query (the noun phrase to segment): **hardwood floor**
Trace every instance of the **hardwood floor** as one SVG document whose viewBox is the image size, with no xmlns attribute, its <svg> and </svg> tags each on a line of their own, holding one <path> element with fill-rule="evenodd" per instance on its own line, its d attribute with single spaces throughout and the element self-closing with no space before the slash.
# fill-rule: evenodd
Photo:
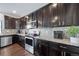
<svg viewBox="0 0 79 59">
<path fill-rule="evenodd" d="M 32 54 L 27 51 L 19 45 L 16 43 L 11 45 L 0 49 L 0 56 L 34 56 Z"/>
</svg>

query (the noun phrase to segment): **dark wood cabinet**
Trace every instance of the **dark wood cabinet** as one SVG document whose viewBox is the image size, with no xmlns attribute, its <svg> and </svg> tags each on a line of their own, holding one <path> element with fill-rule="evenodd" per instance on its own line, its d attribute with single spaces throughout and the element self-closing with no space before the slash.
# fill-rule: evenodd
<svg viewBox="0 0 79 59">
<path fill-rule="evenodd" d="M 27 26 L 27 21 L 26 17 L 16 18 L 11 17 L 9 16 L 5 16 L 5 29 L 25 29 L 26 24 Z"/>
<path fill-rule="evenodd" d="M 16 29 L 16 22 L 14 22 L 18 19 L 12 17 L 6 16 L 5 17 L 5 29 Z"/>
<path fill-rule="evenodd" d="M 48 41 L 42 40 L 37 40 L 37 43 L 35 47 L 35 52 L 34 50 L 35 54 L 35 55 L 40 56 L 38 55 L 43 56 L 60 56 L 61 54 L 61 52 L 58 47 L 58 44 L 54 43 L 49 43 Z"/>
<path fill-rule="evenodd" d="M 41 55 L 46 56 L 48 56 L 49 50 L 47 49 L 49 49 L 48 45 L 48 41 L 44 41 L 42 40 L 40 45 L 41 49 L 40 48 L 41 54 Z"/>
<path fill-rule="evenodd" d="M 74 4 L 70 3 L 72 4 L 64 4 L 65 8 L 66 13 L 65 11 L 65 13 L 64 24 L 66 26 L 72 26 L 73 25 L 74 13 L 75 12 L 74 8 Z M 66 10 L 66 8 L 67 8 L 67 9 Z"/>
<path fill-rule="evenodd" d="M 17 35 L 13 35 L 12 39 L 12 43 L 17 43 L 24 48 L 25 48 L 25 37 L 23 36 Z"/>
<path fill-rule="evenodd" d="M 27 24 L 27 18 L 25 17 L 21 17 L 19 20 L 19 25 L 20 29 L 25 29 Z"/>
<path fill-rule="evenodd" d="M 35 54 L 35 55 L 40 56 L 38 55 L 43 56 L 60 56 L 61 55 L 61 51 L 59 51 L 58 46 L 55 42 L 55 44 L 51 44 L 47 41 L 43 40 L 37 40 L 37 43 L 35 47 L 35 52 L 34 50 Z"/>
<path fill-rule="evenodd" d="M 51 11 L 49 5 L 46 7 L 42 8 L 42 12 L 43 18 L 42 16 L 43 22 L 43 27 L 51 27 L 51 20 L 52 22 L 51 15 Z"/>
<path fill-rule="evenodd" d="M 35 39 L 34 42 L 34 55 L 39 56 L 41 55 L 41 40 L 39 40 Z"/>
<path fill-rule="evenodd" d="M 35 20 L 36 19 L 37 20 L 37 24 L 38 28 L 43 27 L 58 27 L 71 26 L 75 25 L 78 26 L 79 25 L 78 21 L 79 22 L 78 18 L 79 20 L 79 14 L 78 10 L 79 10 L 78 6 L 79 4 L 77 3 L 57 3 L 57 6 L 55 7 L 51 6 L 54 4 L 52 3 L 51 3 L 47 5 L 42 8 L 41 8 L 38 10 L 30 14 L 31 18 L 31 19 Z"/>
<path fill-rule="evenodd" d="M 73 18 L 74 14 L 73 13 L 74 5 L 70 3 L 61 3 L 63 4 L 60 3 L 56 5 L 58 6 L 54 8 L 52 8 L 52 27 L 58 27 L 69 26 L 73 25 Z"/>
<path fill-rule="evenodd" d="M 49 42 L 49 54 L 47 55 L 52 56 L 62 56 L 62 52 L 60 48 L 59 49 L 59 44 L 57 43 L 52 42 L 54 43 L 50 42 Z"/>
<path fill-rule="evenodd" d="M 62 44 L 63 43 L 52 42 L 44 40 L 38 39 L 39 40 L 35 40 L 36 42 L 35 47 L 34 51 L 35 49 L 34 54 L 34 55 L 41 56 L 79 56 L 79 47 L 74 46 L 70 45 Z"/>
<path fill-rule="evenodd" d="M 19 36 L 17 35 L 12 35 L 12 42 L 13 44 L 18 42 L 19 40 Z"/>
<path fill-rule="evenodd" d="M 46 41 L 41 40 L 43 41 L 39 40 L 37 40 L 35 47 L 35 49 L 34 54 L 38 56 L 40 55 L 41 56 L 48 56 L 48 42 Z"/>
<path fill-rule="evenodd" d="M 19 36 L 18 44 L 24 48 L 25 48 L 25 37 L 23 36 Z"/>
<path fill-rule="evenodd" d="M 73 25 L 78 26 L 79 26 L 79 11 L 78 13 L 79 9 L 79 4 L 78 3 L 74 3 L 73 7 L 74 5 L 73 12 Z"/>
<path fill-rule="evenodd" d="M 79 56 L 79 47 L 70 45 L 63 44 L 59 44 L 59 48 L 61 49 L 63 57 L 64 56 Z"/>
<path fill-rule="evenodd" d="M 40 10 L 39 10 L 36 12 L 37 16 L 36 21 L 37 19 L 37 26 L 38 28 L 42 28 L 43 24 L 43 19 L 42 18 L 43 16 L 41 8 Z"/>
</svg>

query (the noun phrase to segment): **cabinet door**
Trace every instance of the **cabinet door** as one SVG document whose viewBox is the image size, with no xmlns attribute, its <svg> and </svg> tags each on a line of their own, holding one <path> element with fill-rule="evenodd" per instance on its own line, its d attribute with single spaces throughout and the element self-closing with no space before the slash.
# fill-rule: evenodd
<svg viewBox="0 0 79 59">
<path fill-rule="evenodd" d="M 49 53 L 48 48 L 50 48 L 46 45 L 41 44 L 41 55 L 44 56 L 48 56 L 48 51 Z"/>
<path fill-rule="evenodd" d="M 49 42 L 43 41 L 38 39 L 36 45 L 35 44 L 35 49 L 34 54 L 38 56 L 48 56 L 48 44 L 47 43 Z"/>
<path fill-rule="evenodd" d="M 34 45 L 34 55 L 39 56 L 41 55 L 41 41 L 36 39 L 35 38 Z"/>
<path fill-rule="evenodd" d="M 62 55 L 61 51 L 60 51 L 57 49 L 55 49 L 51 47 L 49 47 L 49 56 L 61 56 Z"/>
<path fill-rule="evenodd" d="M 25 38 L 23 36 L 19 36 L 18 44 L 21 45 L 24 49 L 25 47 Z"/>
<path fill-rule="evenodd" d="M 75 4 L 75 2 L 73 6 L 74 6 L 73 13 L 73 25 L 74 25 L 78 26 L 79 24 L 79 4 Z"/>
<path fill-rule="evenodd" d="M 51 13 L 52 16 L 51 17 L 52 20 L 51 21 L 52 25 L 51 23 L 52 27 L 56 27 L 60 25 L 60 16 L 61 14 L 57 12 L 61 11 L 60 10 L 59 6 L 58 8 L 59 5 L 58 5 L 55 7 L 52 6 L 52 4 L 50 5 L 51 7 L 52 12 L 51 10 L 52 15 Z M 60 14 L 60 15 L 59 15 L 59 14 Z"/>
<path fill-rule="evenodd" d="M 43 23 L 43 27 L 51 27 L 51 21 L 50 14 L 50 10 L 49 6 L 47 6 L 43 8 L 42 10 L 42 14 L 43 16 L 42 15 Z"/>
<path fill-rule="evenodd" d="M 75 5 L 71 3 L 69 4 L 64 4 L 66 13 L 65 12 L 65 16 L 64 20 L 65 26 L 69 26 L 73 25 L 73 21 L 74 13 L 73 14 L 74 10 L 73 12 L 74 6 Z"/>
<path fill-rule="evenodd" d="M 13 35 L 12 38 L 12 43 L 18 43 L 19 39 L 19 36 L 17 35 Z"/>
<path fill-rule="evenodd" d="M 5 28 L 8 29 L 15 29 L 16 28 L 16 24 L 15 20 L 17 19 L 7 16 L 5 16 Z"/>
<path fill-rule="evenodd" d="M 42 40 L 41 41 L 41 55 L 44 56 L 48 56 L 49 51 L 47 50 L 49 49 L 48 44 L 49 44 L 48 41 Z"/>
<path fill-rule="evenodd" d="M 42 28 L 43 24 L 43 20 L 42 17 L 43 17 L 42 13 L 42 9 L 41 9 L 37 11 L 37 26 L 38 28 Z"/>
<path fill-rule="evenodd" d="M 61 27 L 64 26 L 69 26 L 73 25 L 73 23 L 74 13 L 73 15 L 74 4 L 69 3 L 71 4 L 67 3 L 61 3 L 63 4 L 59 3 L 58 2 L 57 7 L 53 8 L 52 6 L 51 10 L 52 8 L 52 18 L 51 16 L 52 20 L 52 27 L 54 27 L 58 26 L 56 27 L 61 26 Z"/>
<path fill-rule="evenodd" d="M 66 52 L 65 50 L 64 54 L 65 52 L 65 56 L 79 56 L 79 54 L 71 52 Z"/>
<path fill-rule="evenodd" d="M 31 17 L 32 15 L 31 20 L 34 22 L 31 22 L 32 27 L 37 28 L 38 26 L 38 21 L 37 23 L 38 18 L 38 14 L 37 11 L 31 14 Z"/>
<path fill-rule="evenodd" d="M 26 19 L 27 21 L 26 17 L 23 17 L 19 19 L 19 23 L 20 29 L 25 29 L 25 27 L 27 22 Z"/>
<path fill-rule="evenodd" d="M 63 44 L 59 44 L 59 47 L 61 51 L 63 57 L 64 56 L 79 56 L 79 47 L 74 46 L 70 45 Z"/>
<path fill-rule="evenodd" d="M 49 43 L 49 56 L 61 56 L 62 55 L 62 51 L 60 50 L 59 45 L 58 43 L 50 42 Z"/>
</svg>

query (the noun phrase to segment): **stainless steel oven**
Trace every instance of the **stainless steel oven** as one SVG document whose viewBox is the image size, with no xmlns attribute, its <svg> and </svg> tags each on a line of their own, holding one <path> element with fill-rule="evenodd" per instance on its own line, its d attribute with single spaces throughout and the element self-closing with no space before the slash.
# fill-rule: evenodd
<svg viewBox="0 0 79 59">
<path fill-rule="evenodd" d="M 30 37 L 25 37 L 26 41 L 25 39 L 25 49 L 31 53 L 34 54 L 34 38 Z"/>
</svg>

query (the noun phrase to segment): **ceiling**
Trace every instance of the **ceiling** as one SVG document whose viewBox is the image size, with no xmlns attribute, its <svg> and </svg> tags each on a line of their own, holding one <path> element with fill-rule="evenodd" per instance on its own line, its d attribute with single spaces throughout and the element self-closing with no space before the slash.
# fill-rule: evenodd
<svg viewBox="0 0 79 59">
<path fill-rule="evenodd" d="M 48 4 L 49 3 L 0 3 L 0 13 L 2 13 L 2 14 L 14 17 L 16 17 L 16 18 L 24 16 L 29 14 L 33 12 L 34 11 L 35 11 L 44 6 Z M 13 9 L 15 11 L 13 12 L 17 11 L 15 12 L 17 13 L 12 13 Z"/>
</svg>

